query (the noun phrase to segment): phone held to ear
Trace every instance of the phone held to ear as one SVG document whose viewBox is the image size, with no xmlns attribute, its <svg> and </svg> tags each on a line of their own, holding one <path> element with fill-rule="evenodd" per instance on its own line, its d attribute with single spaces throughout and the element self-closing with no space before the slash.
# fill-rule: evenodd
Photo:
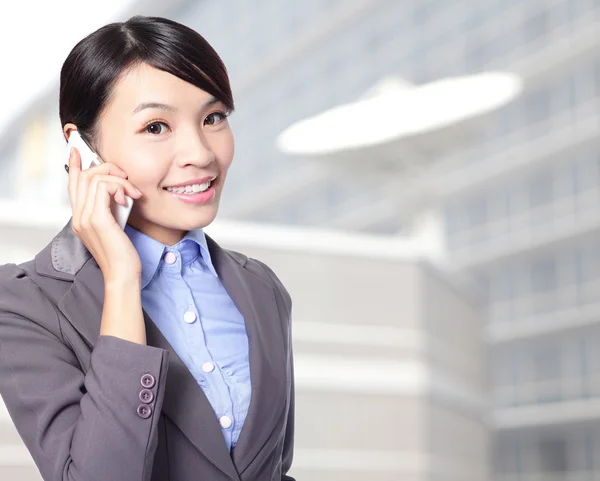
<svg viewBox="0 0 600 481">
<path fill-rule="evenodd" d="M 76 147 L 81 157 L 82 165 L 82 171 L 92 166 L 98 165 L 102 163 L 102 161 L 83 139 L 77 130 L 73 130 L 70 134 L 68 142 L 68 152 L 72 147 Z M 111 210 L 117 222 L 122 229 L 124 229 L 133 205 L 133 199 L 125 194 L 126 205 L 119 204 L 113 199 L 111 199 Z"/>
</svg>

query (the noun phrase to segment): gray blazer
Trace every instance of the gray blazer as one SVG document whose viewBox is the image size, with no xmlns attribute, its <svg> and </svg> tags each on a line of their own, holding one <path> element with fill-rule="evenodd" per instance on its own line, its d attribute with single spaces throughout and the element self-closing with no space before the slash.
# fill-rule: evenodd
<svg viewBox="0 0 600 481">
<path fill-rule="evenodd" d="M 207 239 L 212 259 L 223 284 L 246 321 L 249 343 L 252 392 L 248 416 L 235 449 L 229 453 L 214 411 L 195 379 L 146 313 L 147 346 L 112 336 L 99 336 L 103 298 L 103 278 L 97 263 L 71 229 L 70 223 L 32 260 L 19 266 L 11 264 L 0 267 L 0 394 L 17 429 L 45 481 L 294 481 L 287 473 L 292 461 L 294 429 L 294 387 L 290 321 L 291 301 L 289 294 L 271 269 L 261 262 L 221 248 L 211 238 Z"/>
</svg>

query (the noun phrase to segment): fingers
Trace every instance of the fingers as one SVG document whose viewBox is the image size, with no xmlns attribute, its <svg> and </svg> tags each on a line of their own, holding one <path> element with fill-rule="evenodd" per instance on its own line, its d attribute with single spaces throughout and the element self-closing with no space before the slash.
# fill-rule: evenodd
<svg viewBox="0 0 600 481">
<path fill-rule="evenodd" d="M 68 185 L 68 192 L 73 212 L 78 204 L 77 199 L 86 197 L 80 197 L 80 177 L 88 179 L 99 173 L 104 174 L 113 175 L 125 179 L 127 178 L 126 173 L 116 165 L 109 163 L 104 163 L 82 170 L 81 157 L 79 152 L 76 148 L 72 148 L 70 154 L 68 162 L 69 169 L 68 172 L 69 176 Z"/>
<path fill-rule="evenodd" d="M 73 214 L 72 226 L 74 231 L 79 232 L 86 229 L 92 225 L 93 217 L 97 217 L 96 221 L 104 224 L 108 221 L 114 223 L 110 209 L 110 198 L 114 197 L 115 201 L 122 205 L 126 204 L 126 195 L 136 199 L 141 197 L 142 193 L 128 181 L 126 173 L 116 165 L 109 163 L 102 163 L 83 170 L 80 155 L 76 148 L 72 148 L 68 162 L 69 168 L 68 190 Z M 107 184 L 100 193 L 98 190 L 98 185 Z M 102 198 L 102 203 L 95 203 L 99 194 Z M 96 206 L 102 206 L 106 204 L 106 208 L 96 211 Z"/>
<path fill-rule="evenodd" d="M 115 221 L 107 217 L 111 215 L 110 206 L 110 197 L 114 197 L 116 201 L 122 205 L 125 205 L 125 194 L 135 199 L 141 198 L 141 192 L 131 184 L 128 180 L 110 175 L 96 174 L 89 180 L 89 184 L 86 186 L 87 178 L 80 179 L 80 183 L 77 196 L 84 195 L 80 198 L 85 201 L 77 204 L 78 212 L 73 215 L 78 216 L 82 226 L 90 226 L 95 218 L 98 222 L 110 221 Z M 111 196 L 108 197 L 107 191 Z"/>
<path fill-rule="evenodd" d="M 115 183 L 101 181 L 97 184 L 96 193 L 92 201 L 91 212 L 89 219 L 90 225 L 94 226 L 97 228 L 103 228 L 111 224 L 116 224 L 116 220 L 112 214 L 111 205 L 111 199 L 114 198 L 121 197 L 124 205 L 125 201 L 124 187 Z"/>
<path fill-rule="evenodd" d="M 68 192 L 72 209 L 73 209 L 76 204 L 76 199 L 78 176 L 81 169 L 81 158 L 77 149 L 73 148 L 72 147 L 68 161 L 68 165 L 69 169 L 68 174 Z"/>
<path fill-rule="evenodd" d="M 89 224 L 96 227 L 103 227 L 110 223 L 116 222 L 112 214 L 110 205 L 112 199 L 122 187 L 114 182 L 107 182 L 103 181 L 96 184 L 95 195 L 88 197 L 88 203 L 84 212 L 84 216 L 88 219 Z"/>
</svg>

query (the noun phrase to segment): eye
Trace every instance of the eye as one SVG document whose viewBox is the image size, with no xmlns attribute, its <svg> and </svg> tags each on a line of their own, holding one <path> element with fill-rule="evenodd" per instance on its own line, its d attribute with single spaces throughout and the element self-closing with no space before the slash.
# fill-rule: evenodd
<svg viewBox="0 0 600 481">
<path fill-rule="evenodd" d="M 228 116 L 228 114 L 224 112 L 217 111 L 210 114 L 206 117 L 205 121 L 205 125 L 217 125 L 225 120 Z"/>
<path fill-rule="evenodd" d="M 157 135 L 162 134 L 166 132 L 169 126 L 165 123 L 156 121 L 149 124 L 145 127 L 145 131 L 150 134 Z"/>
</svg>

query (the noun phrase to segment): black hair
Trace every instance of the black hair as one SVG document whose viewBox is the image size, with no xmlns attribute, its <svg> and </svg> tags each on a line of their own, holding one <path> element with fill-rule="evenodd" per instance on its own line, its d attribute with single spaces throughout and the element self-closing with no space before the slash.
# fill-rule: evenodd
<svg viewBox="0 0 600 481">
<path fill-rule="evenodd" d="M 229 111 L 234 111 L 234 103 L 226 67 L 214 49 L 200 34 L 188 27 L 166 18 L 156 17 L 135 16 L 124 22 L 112 23 L 100 28 L 83 39 L 73 48 L 62 66 L 60 77 L 59 110 L 61 126 L 71 122 L 76 125 L 83 138 L 93 145 L 97 139 L 97 121 L 108 101 L 115 83 L 126 70 L 143 63 L 169 73 L 204 90 L 223 102 Z"/>
</svg>

